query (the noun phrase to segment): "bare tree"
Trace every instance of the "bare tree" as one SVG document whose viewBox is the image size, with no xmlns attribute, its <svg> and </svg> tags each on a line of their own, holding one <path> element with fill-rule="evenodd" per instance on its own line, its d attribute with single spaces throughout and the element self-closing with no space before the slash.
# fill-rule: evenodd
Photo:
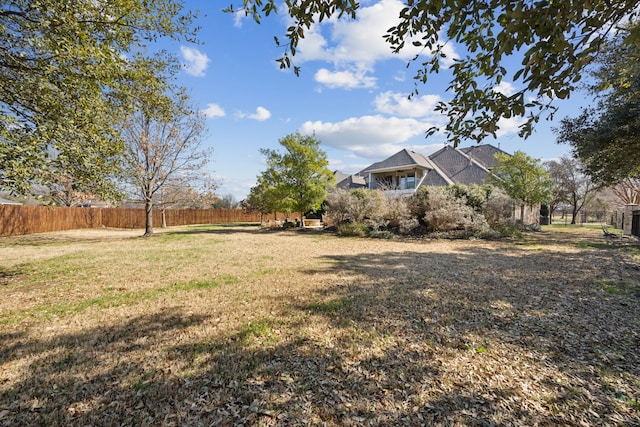
<svg viewBox="0 0 640 427">
<path fill-rule="evenodd" d="M 612 191 L 618 198 L 623 204 L 640 204 L 640 179 L 630 178 L 625 178 L 620 182 L 616 185 L 612 187 Z"/>
<path fill-rule="evenodd" d="M 564 201 L 571 205 L 572 209 L 572 217 L 571 224 L 575 224 L 578 212 L 592 201 L 600 188 L 588 176 L 584 174 L 579 160 L 567 156 L 563 156 L 557 161 L 552 161 L 548 163 L 549 175 L 558 187 L 558 191 L 563 195 Z"/>
<path fill-rule="evenodd" d="M 213 207 L 217 209 L 234 209 L 238 207 L 240 203 L 237 200 L 233 194 L 227 193 L 218 198 L 213 202 Z"/>
<path fill-rule="evenodd" d="M 167 181 L 158 191 L 154 196 L 153 205 L 161 210 L 162 218 L 162 228 L 166 228 L 166 209 L 207 209 L 213 207 L 216 202 L 219 198 L 215 192 L 219 185 L 212 179 L 206 175 L 196 177 L 191 174 L 187 176 L 183 175 L 173 178 Z"/>
<path fill-rule="evenodd" d="M 123 129 L 125 140 L 127 145 L 125 159 L 128 181 L 139 193 L 145 204 L 145 236 L 153 235 L 153 207 L 159 191 L 170 184 L 174 185 L 178 182 L 188 182 L 196 177 L 197 173 L 208 161 L 210 151 L 201 149 L 201 142 L 205 133 L 205 123 L 203 115 L 189 107 L 189 98 L 183 90 L 177 90 L 158 101 L 155 97 L 140 97 L 138 109 L 130 115 Z"/>
</svg>

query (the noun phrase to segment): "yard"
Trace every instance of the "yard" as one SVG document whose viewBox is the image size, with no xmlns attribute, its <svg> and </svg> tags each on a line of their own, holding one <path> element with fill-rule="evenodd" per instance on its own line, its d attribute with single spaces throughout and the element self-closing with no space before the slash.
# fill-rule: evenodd
<svg viewBox="0 0 640 427">
<path fill-rule="evenodd" d="M 385 240 L 336 237 L 319 231 L 269 231 L 247 226 L 172 227 L 147 240 L 139 237 L 141 231 L 89 230 L 0 238 L 0 425 L 111 425 L 115 426 L 168 425 L 358 425 L 640 425 L 640 243 L 630 238 L 606 239 L 600 228 L 553 226 L 519 239 L 499 241 L 461 240 Z"/>
</svg>

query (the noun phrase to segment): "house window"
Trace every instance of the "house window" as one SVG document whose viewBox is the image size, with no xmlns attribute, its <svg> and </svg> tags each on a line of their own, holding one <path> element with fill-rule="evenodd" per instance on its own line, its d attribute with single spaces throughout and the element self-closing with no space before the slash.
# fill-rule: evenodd
<svg viewBox="0 0 640 427">
<path fill-rule="evenodd" d="M 415 187 L 415 175 L 413 174 L 409 174 L 406 179 L 406 184 L 408 189 L 414 189 Z"/>
<path fill-rule="evenodd" d="M 414 172 L 406 172 L 400 171 L 393 174 L 394 175 L 378 176 L 376 179 L 376 188 L 381 188 L 387 190 L 399 190 L 414 189 L 416 184 L 416 176 Z"/>
<path fill-rule="evenodd" d="M 413 173 L 406 173 L 408 174 L 403 174 L 398 176 L 398 188 L 402 190 L 409 189 L 414 189 L 415 187 L 415 174 Z"/>
</svg>

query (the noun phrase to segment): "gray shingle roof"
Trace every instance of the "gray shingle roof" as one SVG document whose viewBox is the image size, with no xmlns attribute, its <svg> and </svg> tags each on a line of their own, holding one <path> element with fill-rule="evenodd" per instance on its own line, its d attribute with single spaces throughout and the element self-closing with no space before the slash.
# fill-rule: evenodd
<svg viewBox="0 0 640 427">
<path fill-rule="evenodd" d="M 348 175 L 343 173 L 339 171 L 335 171 L 334 173 L 336 181 L 336 188 L 350 189 L 364 187 L 367 185 L 364 177 L 357 175 Z"/>
<path fill-rule="evenodd" d="M 334 173 L 333 171 L 336 184 L 338 184 L 342 182 L 343 180 L 347 179 L 350 175 L 344 173 L 338 170 L 334 171 Z"/>
<path fill-rule="evenodd" d="M 364 174 L 378 171 L 394 169 L 400 167 L 404 168 L 412 166 L 418 166 L 429 169 L 433 168 L 431 161 L 423 155 L 406 149 L 404 149 L 382 161 L 373 164 L 359 172 L 359 174 Z"/>
<path fill-rule="evenodd" d="M 452 182 L 466 185 L 475 184 L 481 185 L 489 172 L 479 161 L 470 157 L 462 151 L 446 145 L 445 147 L 429 156 L 432 162 L 440 168 Z"/>
<path fill-rule="evenodd" d="M 346 178 L 336 172 L 336 180 L 341 188 L 355 188 L 366 185 L 365 179 L 370 173 L 374 174 L 419 167 L 427 170 L 426 176 L 421 180 L 420 185 L 428 185 L 441 186 L 453 184 L 462 184 L 466 185 L 475 184 L 481 185 L 496 163 L 494 153 L 505 152 L 489 144 L 484 144 L 458 149 L 446 146 L 427 157 L 419 153 L 405 149 L 398 152 L 386 159 L 375 163 L 364 169 L 356 175 Z"/>
<path fill-rule="evenodd" d="M 450 177 L 452 181 L 458 184 L 470 185 L 473 184 L 482 185 L 485 179 L 489 173 L 486 169 L 474 163 L 469 165 L 454 175 Z"/>
<path fill-rule="evenodd" d="M 494 168 L 497 164 L 495 157 L 494 158 L 495 153 L 507 153 L 499 148 L 489 144 L 484 144 L 482 145 L 476 145 L 468 147 L 460 148 L 459 150 L 466 154 L 489 170 Z"/>
<path fill-rule="evenodd" d="M 422 182 L 422 186 L 446 186 L 450 184 L 444 176 L 435 169 L 429 171 L 426 176 Z"/>
<path fill-rule="evenodd" d="M 434 162 L 447 176 L 451 177 L 469 165 L 470 159 L 464 154 L 450 146 L 446 146 L 429 156 L 432 162 Z"/>
</svg>

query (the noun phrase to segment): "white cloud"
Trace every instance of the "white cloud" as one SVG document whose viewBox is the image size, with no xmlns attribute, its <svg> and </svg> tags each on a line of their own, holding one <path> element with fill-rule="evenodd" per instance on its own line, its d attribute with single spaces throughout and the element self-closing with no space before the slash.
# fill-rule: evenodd
<svg viewBox="0 0 640 427">
<path fill-rule="evenodd" d="M 250 192 L 251 187 L 255 186 L 255 179 L 241 179 L 231 176 L 216 176 L 216 179 L 219 183 L 219 187 L 216 193 L 220 195 L 232 194 L 238 202 L 244 200 Z"/>
<path fill-rule="evenodd" d="M 368 7 L 360 7 L 357 20 L 337 19 L 331 19 L 321 24 L 315 24 L 305 32 L 305 38 L 300 40 L 296 55 L 296 62 L 315 61 L 324 61 L 332 63 L 337 70 L 350 69 L 365 69 L 371 72 L 376 62 L 393 59 L 397 60 L 410 61 L 417 55 L 426 55 L 431 53 L 425 51 L 420 47 L 413 46 L 411 40 L 407 40 L 404 48 L 397 54 L 393 53 L 389 44 L 385 41 L 384 37 L 388 29 L 398 24 L 400 11 L 406 6 L 399 0 L 382 0 Z M 443 61 L 445 66 L 451 65 L 454 58 L 458 57 L 452 42 L 444 43 L 443 50 L 448 57 Z M 328 36 L 323 35 L 323 30 L 327 31 Z"/>
<path fill-rule="evenodd" d="M 258 121 L 265 121 L 271 118 L 271 112 L 267 109 L 261 106 L 258 106 L 255 113 L 251 114 L 247 114 L 239 112 L 237 115 L 238 118 L 247 118 L 252 119 Z"/>
<path fill-rule="evenodd" d="M 499 119 L 498 123 L 499 129 L 496 133 L 496 137 L 498 138 L 510 135 L 518 134 L 519 130 L 519 126 L 526 122 L 526 118 L 520 117 L 513 117 L 508 119 L 504 118 Z"/>
<path fill-rule="evenodd" d="M 253 114 L 248 116 L 250 118 L 259 121 L 263 121 L 268 120 L 271 116 L 271 112 L 265 108 L 261 106 L 257 106 L 256 113 Z"/>
<path fill-rule="evenodd" d="M 358 64 L 365 67 L 371 66 L 378 60 L 399 56 L 392 54 L 390 47 L 383 38 L 387 29 L 396 24 L 403 5 L 399 0 L 383 0 L 369 7 L 361 7 L 358 11 L 358 20 L 332 19 L 323 24 L 314 25 L 305 34 L 305 38 L 300 40 L 296 57 L 300 61 L 323 60 L 333 63 L 337 66 L 343 66 L 347 64 Z M 322 33 L 322 29 L 328 29 L 330 43 Z"/>
<path fill-rule="evenodd" d="M 197 49 L 184 46 L 181 46 L 180 48 L 182 56 L 185 62 L 183 66 L 186 72 L 191 75 L 198 77 L 204 76 L 210 60 L 206 54 L 201 52 Z"/>
<path fill-rule="evenodd" d="M 236 10 L 233 14 L 234 27 L 239 28 L 241 28 L 243 24 L 244 20 L 248 19 L 249 17 L 246 13 L 244 9 Z"/>
<path fill-rule="evenodd" d="M 513 84 L 508 82 L 502 81 L 499 85 L 493 88 L 493 91 L 496 92 L 500 93 L 506 96 L 510 96 L 516 93 L 516 88 Z"/>
<path fill-rule="evenodd" d="M 425 117 L 430 117 L 439 118 L 439 113 L 435 113 L 435 106 L 443 99 L 438 95 L 425 95 L 409 99 L 407 95 L 405 94 L 388 91 L 380 94 L 375 98 L 374 103 L 377 111 L 381 113 L 406 117 L 412 117 L 416 118 Z"/>
<path fill-rule="evenodd" d="M 398 71 L 400 72 L 396 72 L 396 73 L 393 77 L 394 80 L 398 82 L 403 82 L 407 80 L 406 73 L 403 71 Z"/>
<path fill-rule="evenodd" d="M 331 71 L 321 67 L 315 74 L 314 79 L 318 82 L 332 89 L 337 88 L 351 89 L 360 88 L 370 88 L 375 87 L 376 79 L 365 75 L 365 71 Z"/>
<path fill-rule="evenodd" d="M 301 125 L 300 132 L 304 134 L 315 134 L 322 143 L 328 146 L 350 151 L 362 157 L 380 159 L 388 156 L 405 147 L 400 145 L 413 137 L 422 135 L 433 125 L 411 118 L 390 118 L 377 115 L 352 118 L 339 122 L 306 121 Z"/>
<path fill-rule="evenodd" d="M 204 109 L 202 111 L 206 118 L 209 118 L 224 117 L 226 114 L 222 107 L 216 104 L 211 103 L 206 105 L 208 106 Z"/>
</svg>

